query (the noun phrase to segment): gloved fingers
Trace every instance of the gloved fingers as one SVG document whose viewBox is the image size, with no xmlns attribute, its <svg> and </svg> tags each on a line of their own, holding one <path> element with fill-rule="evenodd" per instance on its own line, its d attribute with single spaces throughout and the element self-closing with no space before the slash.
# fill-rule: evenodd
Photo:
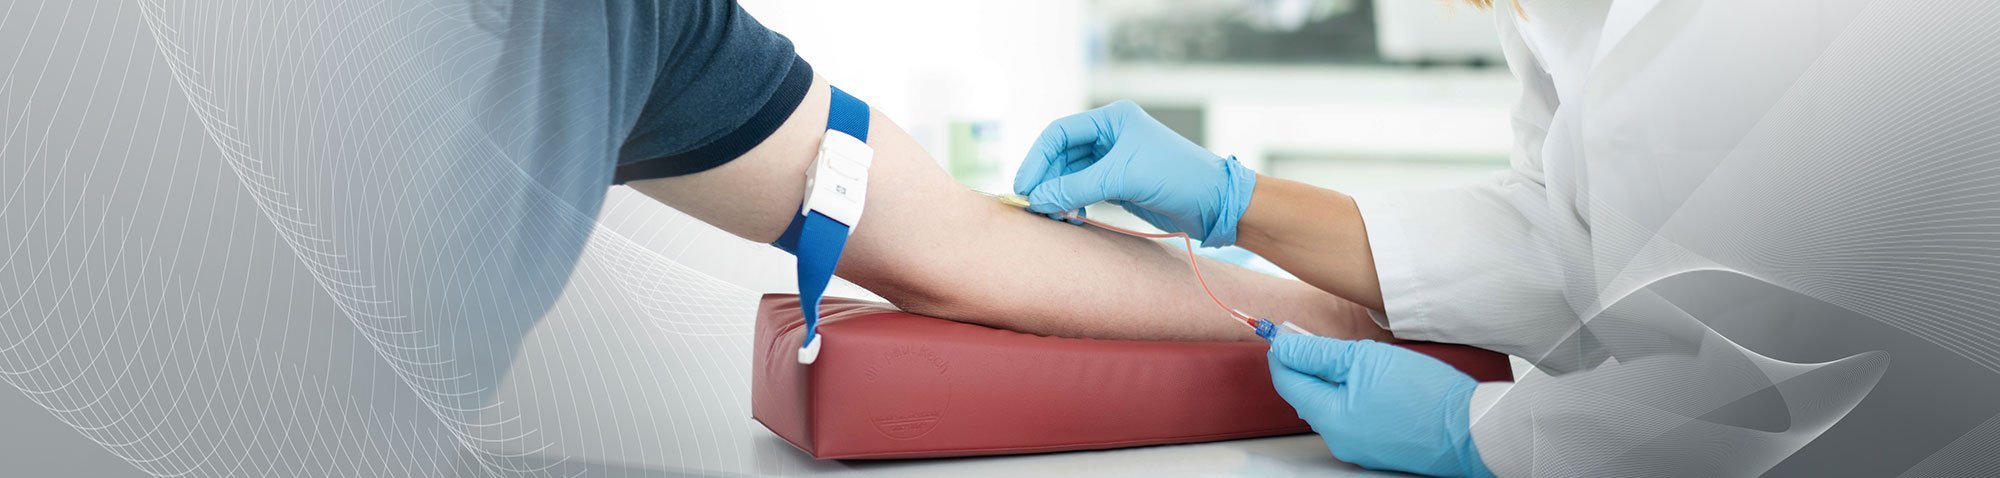
<svg viewBox="0 0 2000 478">
<path fill-rule="evenodd" d="M 1110 188 L 1118 182 L 1111 177 L 1117 171 L 1103 160 L 1079 171 L 1059 176 L 1041 183 L 1026 194 L 1029 205 L 1028 210 L 1039 213 L 1054 213 L 1079 209 L 1087 205 L 1113 198 Z"/>
<path fill-rule="evenodd" d="M 1338 413 L 1346 408 L 1345 388 L 1340 385 L 1327 382 L 1317 377 L 1294 370 L 1282 364 L 1274 353 L 1268 356 L 1269 367 L 1275 389 L 1281 397 L 1294 407 L 1300 417 L 1311 421 L 1327 413 Z"/>
<path fill-rule="evenodd" d="M 1296 396 L 1302 398 L 1306 396 L 1304 392 L 1317 390 L 1333 386 L 1331 384 L 1315 376 L 1295 370 L 1281 363 L 1275 354 L 1269 354 L 1268 364 L 1273 381 L 1274 388 L 1283 396 L 1290 398 Z"/>
<path fill-rule="evenodd" d="M 1087 208 L 1079 208 L 1075 210 L 1073 215 L 1067 215 L 1062 212 L 1045 213 L 1045 216 L 1050 219 L 1059 221 L 1063 221 L 1073 225 L 1081 225 L 1085 223 L 1079 218 L 1088 217 L 1087 212 Z"/>
<path fill-rule="evenodd" d="M 1059 118 L 1043 129 L 1015 175 L 1014 187 L 1016 194 L 1027 195 L 1041 183 L 1075 171 L 1080 165 L 1096 158 L 1095 152 L 1109 149 L 1107 145 L 1115 142 L 1116 132 L 1109 127 L 1109 123 L 1101 118 L 1107 107 Z"/>
<path fill-rule="evenodd" d="M 1293 334 L 1277 336 L 1272 342 L 1271 355 L 1277 363 L 1296 371 L 1321 377 L 1329 381 L 1345 383 L 1357 349 L 1364 342 L 1351 341 Z"/>
<path fill-rule="evenodd" d="M 1088 146 L 1070 148 L 1065 154 L 1066 160 L 1061 159 L 1055 160 L 1057 164 L 1035 164 L 1032 159 L 1023 162 L 1014 179 L 1015 193 L 1026 197 L 1032 190 L 1045 182 L 1061 176 L 1079 171 L 1094 163 L 1100 157 Z M 1049 218 L 1061 220 L 1055 213 L 1049 213 Z M 1081 223 L 1074 220 L 1068 222 Z"/>
</svg>

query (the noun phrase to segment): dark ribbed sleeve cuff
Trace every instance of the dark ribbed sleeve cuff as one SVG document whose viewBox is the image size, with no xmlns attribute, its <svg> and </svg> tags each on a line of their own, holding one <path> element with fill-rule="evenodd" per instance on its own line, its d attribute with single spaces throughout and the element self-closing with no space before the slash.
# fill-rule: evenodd
<svg viewBox="0 0 2000 478">
<path fill-rule="evenodd" d="M 756 113 L 734 130 L 710 143 L 682 153 L 642 160 L 619 165 L 615 171 L 614 184 L 623 184 L 627 182 L 693 174 L 714 168 L 743 155 L 774 133 L 802 102 L 811 85 L 813 74 L 811 67 L 803 58 L 794 56 L 794 61 L 780 85 Z"/>
</svg>

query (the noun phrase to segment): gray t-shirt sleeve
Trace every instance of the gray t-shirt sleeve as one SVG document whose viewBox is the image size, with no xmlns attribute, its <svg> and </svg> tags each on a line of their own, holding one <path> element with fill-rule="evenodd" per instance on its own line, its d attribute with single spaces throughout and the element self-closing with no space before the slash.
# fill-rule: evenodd
<svg viewBox="0 0 2000 478">
<path fill-rule="evenodd" d="M 610 7 L 607 25 L 614 82 L 612 108 L 638 112 L 619 148 L 614 183 L 692 174 L 710 169 L 740 156 L 772 134 L 801 102 L 811 83 L 812 71 L 786 37 L 764 27 L 732 0 L 624 0 Z"/>
</svg>

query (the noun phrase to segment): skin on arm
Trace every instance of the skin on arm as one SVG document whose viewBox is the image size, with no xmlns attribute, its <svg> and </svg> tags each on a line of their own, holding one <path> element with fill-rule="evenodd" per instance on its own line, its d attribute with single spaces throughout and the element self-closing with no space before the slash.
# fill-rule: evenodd
<svg viewBox="0 0 2000 478">
<path fill-rule="evenodd" d="M 1252 340 L 1247 327 L 1229 318 L 1202 293 L 1181 252 L 1160 243 L 1064 223 L 1006 206 L 955 183 L 906 132 L 878 112 L 871 112 L 868 143 L 875 151 L 865 211 L 842 256 L 838 274 L 914 313 L 1030 333 L 1074 337 L 1170 340 Z M 765 244 L 776 240 L 796 213 L 803 198 L 804 177 L 824 133 L 830 90 L 824 81 L 816 77 L 805 99 L 777 131 L 742 157 L 702 173 L 628 183 L 636 190 L 738 236 Z M 1205 259 L 1201 269 L 1219 297 L 1251 315 L 1296 322 L 1322 335 L 1350 338 L 1388 338 L 1359 306 L 1301 282 L 1272 277 Z"/>
<path fill-rule="evenodd" d="M 1383 310 L 1383 297 L 1364 223 L 1354 200 L 1346 194 L 1293 181 L 1259 175 L 1248 207 L 1238 225 L 1238 245 L 1259 254 L 1310 284 L 1376 310 Z"/>
</svg>

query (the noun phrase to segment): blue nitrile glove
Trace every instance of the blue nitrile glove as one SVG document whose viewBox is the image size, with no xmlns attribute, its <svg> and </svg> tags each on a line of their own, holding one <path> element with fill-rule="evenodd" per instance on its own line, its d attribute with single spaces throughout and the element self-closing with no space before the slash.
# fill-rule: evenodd
<svg viewBox="0 0 2000 478">
<path fill-rule="evenodd" d="M 1352 341 L 1297 335 L 1282 335 L 1274 338 L 1269 356 L 1275 389 L 1322 438 L 1337 459 L 1365 467 L 1438 476 L 1491 477 L 1473 442 L 1469 427 L 1470 399 L 1477 384 L 1469 376 L 1436 359 L 1407 349 L 1370 340 Z"/>
<path fill-rule="evenodd" d="M 1014 191 L 1028 198 L 1030 211 L 1052 215 L 1102 201 L 1114 202 L 1163 231 L 1186 233 L 1208 248 L 1232 245 L 1236 239 L 1236 225 L 1249 204 L 1257 176 L 1234 159 L 1217 156 L 1170 130 L 1130 101 L 1121 101 L 1093 110 L 1059 119 L 1045 129 L 1016 173 Z"/>
</svg>

